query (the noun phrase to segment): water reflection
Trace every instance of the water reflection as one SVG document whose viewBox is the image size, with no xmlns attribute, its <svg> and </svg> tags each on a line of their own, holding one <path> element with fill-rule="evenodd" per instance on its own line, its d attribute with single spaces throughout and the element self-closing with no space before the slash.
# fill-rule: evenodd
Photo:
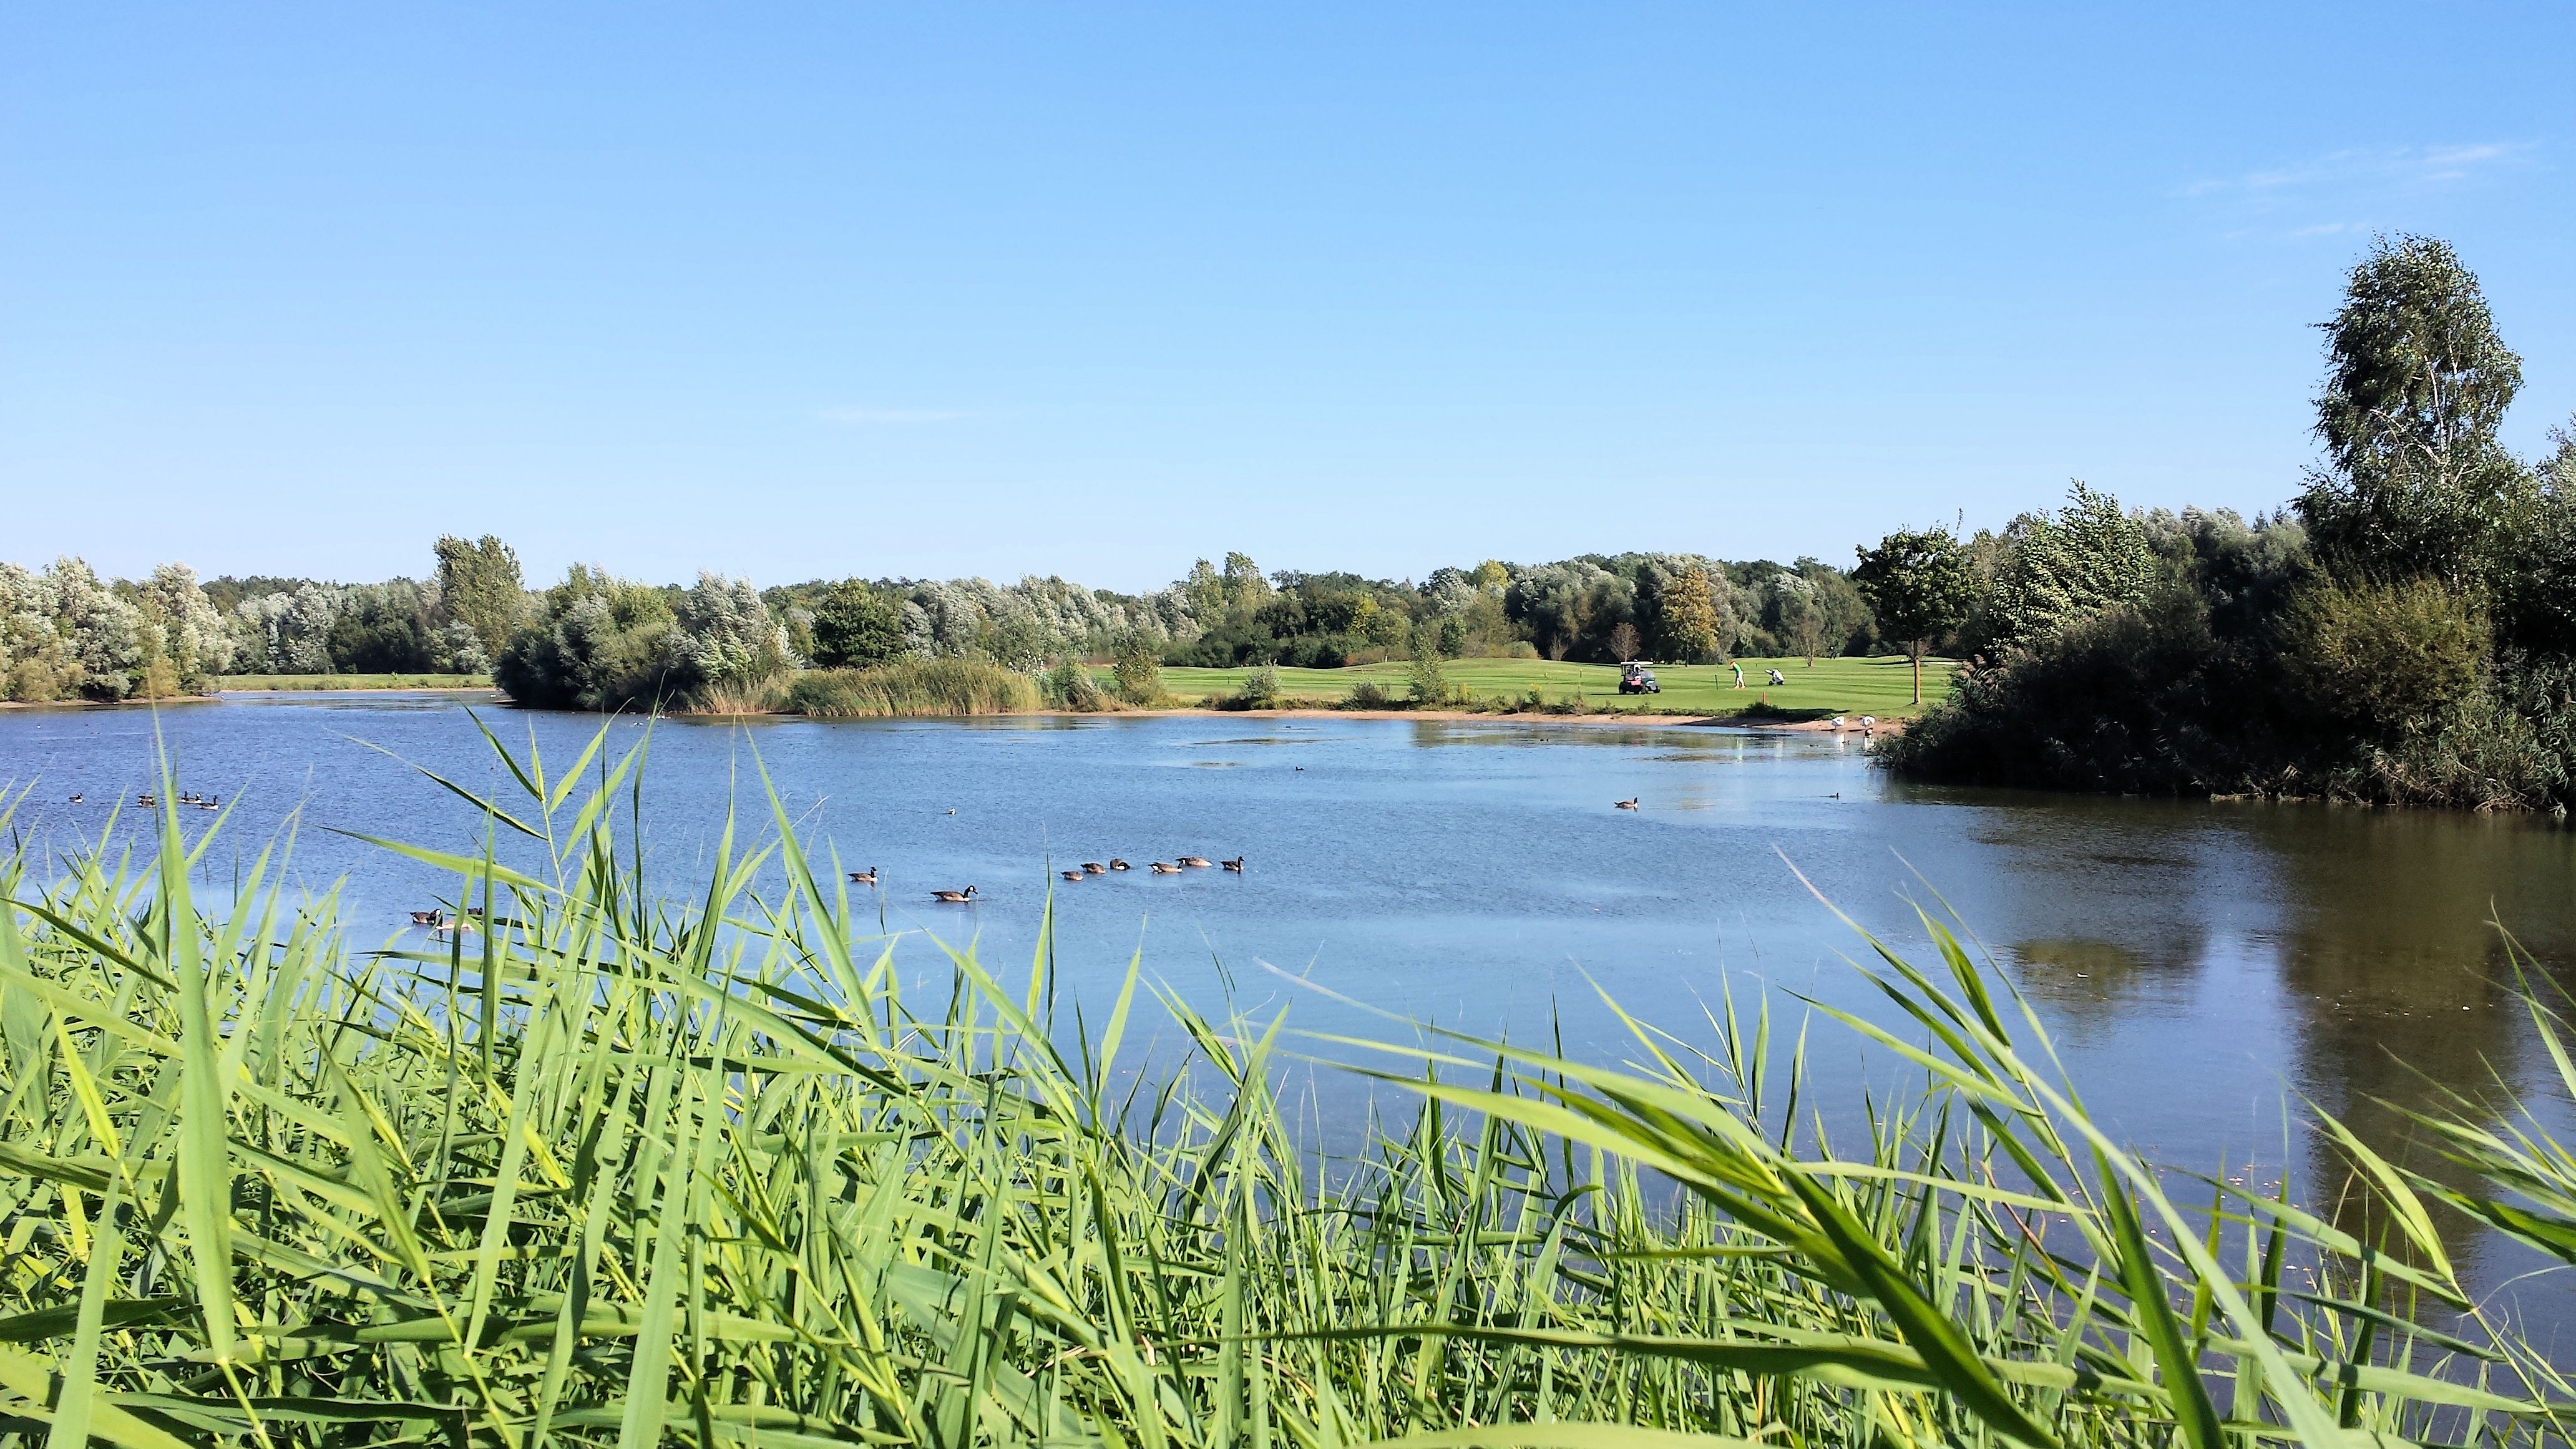
<svg viewBox="0 0 2576 1449">
<path fill-rule="evenodd" d="M 1954 914 L 2028 993 L 2090 1104 L 2126 1139 L 2158 1159 L 2199 1169 L 2294 1168 L 2312 1189 L 2331 1188 L 2336 1164 L 2304 1137 L 2284 1151 L 2283 1111 L 2301 1095 L 2346 1118 L 2374 1147 L 2408 1152 L 2405 1115 L 2501 1075 L 2525 1092 L 2542 1090 L 2488 919 L 2496 912 L 2562 977 L 2576 954 L 2576 832 L 2525 819 L 1927 790 L 1887 782 L 1849 736 L 1633 725 L 1120 716 L 1083 720 L 664 726 L 646 785 L 650 869 L 676 889 L 695 879 L 739 780 L 753 816 L 766 816 L 748 753 L 755 746 L 791 813 L 851 862 L 884 866 L 891 927 L 980 937 L 986 961 L 1027 961 L 1054 860 L 1248 855 L 1249 874 L 1093 880 L 1056 890 L 1056 950 L 1067 992 L 1105 1000 L 1142 939 L 1149 970 L 1203 1005 L 1231 978 L 1250 999 L 1299 999 L 1262 961 L 1393 1015 L 1486 1031 L 1559 1032 L 1576 1053 L 1615 1060 L 1635 1052 L 1595 985 L 1640 1018 L 1689 1033 L 1721 991 L 1778 987 L 1862 1013 L 1884 1009 L 1847 963 L 1860 945 L 1806 883 L 1902 951 L 1925 952 L 1917 910 Z M 355 741 L 373 741 L 476 788 L 510 788 L 470 724 L 446 699 L 228 701 L 161 716 L 188 783 L 241 801 L 234 839 L 255 846 L 288 822 L 472 847 L 475 827 L 438 788 Z M 143 712 L 28 712 L 0 717 L 0 777 L 46 782 L 15 823 L 46 850 L 96 838 L 102 817 L 63 806 L 72 791 L 110 800 L 149 778 L 154 719 Z M 364 947 L 452 882 L 319 829 L 303 831 L 295 870 L 318 887 L 345 875 Z M 575 716 L 510 715 L 495 724 L 566 762 L 596 725 Z M 1388 1020 L 1300 998 L 1298 1026 L 1384 1035 Z M 1818 1086 L 1822 1106 L 1888 1080 L 1840 1067 Z M 935 912 L 925 890 L 979 883 L 981 907 Z"/>
</svg>

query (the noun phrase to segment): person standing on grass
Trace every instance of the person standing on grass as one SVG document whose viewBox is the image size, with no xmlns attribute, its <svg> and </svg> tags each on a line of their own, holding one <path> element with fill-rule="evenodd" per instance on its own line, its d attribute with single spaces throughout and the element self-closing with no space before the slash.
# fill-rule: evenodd
<svg viewBox="0 0 2576 1449">
<path fill-rule="evenodd" d="M 1734 679 L 1734 688 L 1740 690 L 1745 687 L 1744 672 L 1739 660 L 1731 663 Z"/>
</svg>

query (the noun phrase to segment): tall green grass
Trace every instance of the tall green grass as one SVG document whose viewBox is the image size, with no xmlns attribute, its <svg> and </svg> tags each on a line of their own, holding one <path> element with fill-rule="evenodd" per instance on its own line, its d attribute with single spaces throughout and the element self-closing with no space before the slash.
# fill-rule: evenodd
<svg viewBox="0 0 2576 1449">
<path fill-rule="evenodd" d="M 2365 1243 L 2276 1194 L 2200 1182 L 2187 1208 L 2089 1118 L 2032 1018 L 1936 924 L 1929 967 L 1875 947 L 1870 970 L 1913 1035 L 1825 1015 L 1923 1072 L 1924 1090 L 1839 1134 L 1808 1118 L 1803 1058 L 1760 1013 L 1716 1012 L 1703 1050 L 1639 1023 L 1627 1070 L 1452 1036 L 1439 1051 L 1293 1035 L 1280 1016 L 1203 1015 L 1129 967 L 1114 1001 L 1063 1005 L 1046 945 L 1010 980 L 961 947 L 940 993 L 908 996 L 889 941 L 772 804 L 765 841 L 732 820 L 681 904 L 645 879 L 630 829 L 642 751 L 611 761 L 600 736 L 561 773 L 504 753 L 513 799 L 485 801 L 494 842 L 477 858 L 384 842 L 454 876 L 475 928 L 440 941 L 361 950 L 336 900 L 290 895 L 275 850 L 212 901 L 188 868 L 210 847 L 164 815 L 154 861 L 78 857 L 45 879 L 11 863 L 0 937 L 0 1437 L 51 1445 L 307 1444 L 1086 1445 L 1997 1445 L 2559 1442 L 2568 1387 L 2548 1360 L 2471 1309 L 2430 1215 L 2457 1209 L 2350 1143 L 2389 1239 Z M 1351 1154 L 1320 1157 L 1281 1084 L 1310 1055 L 1353 1057 L 1409 1109 L 1374 1123 Z M 2568 1157 L 2523 1138 L 2535 1183 L 2506 1232 L 2569 1233 Z M 1148 1017 L 1176 1026 L 1189 1058 L 1140 1061 Z"/>
<path fill-rule="evenodd" d="M 789 712 L 829 718 L 977 715 L 1036 711 L 1043 706 L 1038 686 L 1029 676 L 982 660 L 903 660 L 865 669 L 809 671 L 798 675 L 788 687 L 783 708 Z"/>
</svg>

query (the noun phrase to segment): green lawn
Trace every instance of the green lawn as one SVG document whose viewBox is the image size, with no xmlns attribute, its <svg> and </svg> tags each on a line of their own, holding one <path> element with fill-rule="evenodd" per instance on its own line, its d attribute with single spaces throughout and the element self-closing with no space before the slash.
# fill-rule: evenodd
<svg viewBox="0 0 2576 1449">
<path fill-rule="evenodd" d="M 1621 696 L 1617 690 L 1619 671 L 1616 666 L 1504 659 L 1456 660 L 1443 665 L 1447 680 L 1478 698 L 1517 697 L 1534 687 L 1550 702 L 1577 696 L 1590 703 L 1651 713 L 1703 716 L 1737 713 L 1762 700 L 1779 709 L 1818 715 L 1866 713 L 1889 719 L 1913 714 L 1909 664 L 1902 656 L 1867 658 L 1822 658 L 1811 668 L 1803 658 L 1743 660 L 1748 687 L 1734 690 L 1732 673 L 1722 665 L 1655 666 L 1662 693 L 1649 696 Z M 1329 670 L 1279 669 L 1281 693 L 1292 699 L 1339 703 L 1362 679 L 1373 679 L 1400 700 L 1408 689 L 1408 666 L 1400 662 Z M 1184 702 L 1196 704 L 1237 692 L 1250 669 L 1165 668 L 1164 687 Z M 1926 660 L 1923 686 L 1927 705 L 1946 696 L 1952 661 Z M 1776 666 L 1787 679 L 1785 687 L 1765 686 L 1765 671 Z"/>
<path fill-rule="evenodd" d="M 491 689 L 488 676 L 421 673 L 405 674 L 260 675 L 219 676 L 215 687 L 227 691 L 345 691 L 449 689 Z"/>
</svg>

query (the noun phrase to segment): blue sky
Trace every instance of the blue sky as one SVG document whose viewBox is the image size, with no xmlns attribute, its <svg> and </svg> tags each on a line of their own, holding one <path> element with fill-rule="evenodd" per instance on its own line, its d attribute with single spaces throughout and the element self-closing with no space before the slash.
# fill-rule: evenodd
<svg viewBox="0 0 2576 1449">
<path fill-rule="evenodd" d="M 1907 522 L 1998 523 L 2083 477 L 2134 505 L 2277 505 L 2307 463 L 2319 320 L 2374 228 L 2449 236 L 2479 273 L 2527 378 L 2509 436 L 2529 452 L 2576 404 L 2576 7 L 2566 4 L 1996 9 L 1515 5 L 10 6 L 0 10 L 0 556 L 33 563 L 69 550 L 125 574 L 176 556 L 209 573 L 418 574 L 436 532 L 502 532 L 541 578 L 580 558 L 644 578 L 1056 572 L 1097 586 L 1150 587 L 1232 547 L 1267 565 L 1417 577 L 1438 564 L 1641 547 L 1848 561 L 1852 545 Z"/>
</svg>

